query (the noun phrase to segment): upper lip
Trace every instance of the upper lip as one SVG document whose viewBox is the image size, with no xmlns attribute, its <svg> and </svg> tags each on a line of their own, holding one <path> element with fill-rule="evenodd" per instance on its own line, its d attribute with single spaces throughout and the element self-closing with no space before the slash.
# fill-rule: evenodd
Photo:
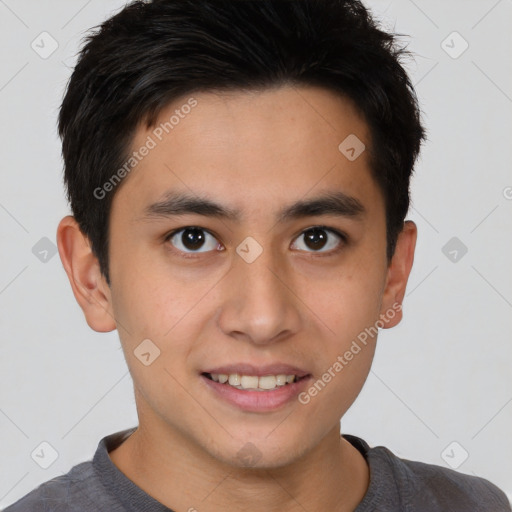
<svg viewBox="0 0 512 512">
<path fill-rule="evenodd" d="M 233 374 L 252 376 L 279 375 L 296 375 L 299 377 L 303 377 L 308 375 L 310 373 L 296 366 L 282 363 L 277 363 L 266 365 L 258 366 L 248 363 L 236 363 L 238 364 L 233 364 L 221 366 L 205 370 L 201 373 L 218 374 L 224 374 L 228 375 Z"/>
</svg>

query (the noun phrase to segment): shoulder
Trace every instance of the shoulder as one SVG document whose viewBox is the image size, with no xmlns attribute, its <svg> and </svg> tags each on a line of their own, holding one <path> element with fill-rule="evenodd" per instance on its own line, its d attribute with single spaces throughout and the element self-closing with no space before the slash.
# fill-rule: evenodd
<svg viewBox="0 0 512 512">
<path fill-rule="evenodd" d="M 123 476 L 115 467 L 109 458 L 108 452 L 116 447 L 134 431 L 136 426 L 128 429 L 105 436 L 99 443 L 93 459 L 73 466 L 68 473 L 54 478 L 43 483 L 10 506 L 2 512 L 97 512 L 107 510 L 111 512 L 120 512 L 125 510 L 117 498 L 114 490 L 120 479 L 123 484 Z"/>
<path fill-rule="evenodd" d="M 12 505 L 8 506 L 3 512 L 47 512 L 57 510 L 61 512 L 75 512 L 82 511 L 94 512 L 100 510 L 94 500 L 94 496 L 102 493 L 101 484 L 93 468 L 92 461 L 87 461 L 74 466 L 67 474 L 56 477 L 41 484 Z"/>
<path fill-rule="evenodd" d="M 463 512 L 473 511 L 486 512 L 512 512 L 511 506 L 504 492 L 491 482 L 483 478 L 464 474 L 442 466 L 399 458 L 388 449 L 382 446 L 370 449 L 370 453 L 386 460 L 394 474 L 399 493 L 409 506 L 406 510 L 413 510 Z"/>
<path fill-rule="evenodd" d="M 492 483 L 484 478 L 464 474 L 442 466 L 404 459 L 396 456 L 392 451 L 383 446 L 370 447 L 366 441 L 354 435 L 344 434 L 343 437 L 359 450 L 368 463 L 370 471 L 370 479 L 367 491 L 362 501 L 357 508 L 357 512 L 377 511 L 383 512 L 512 512 L 512 509 L 505 493 Z"/>
</svg>

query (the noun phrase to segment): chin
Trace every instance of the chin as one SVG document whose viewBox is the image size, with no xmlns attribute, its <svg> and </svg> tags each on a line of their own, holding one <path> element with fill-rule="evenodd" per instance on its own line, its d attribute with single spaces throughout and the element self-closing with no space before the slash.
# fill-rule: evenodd
<svg viewBox="0 0 512 512">
<path fill-rule="evenodd" d="M 212 456 L 226 464 L 241 469 L 245 468 L 254 470 L 261 469 L 261 470 L 278 468 L 286 466 L 292 463 L 302 457 L 307 448 L 298 436 L 296 440 L 292 440 L 289 436 L 281 436 L 272 434 L 268 435 L 269 430 L 266 430 L 265 434 L 257 437 L 252 434 L 245 436 L 238 435 L 236 439 L 230 439 L 227 445 L 222 446 L 217 443 L 215 453 L 209 450 Z"/>
</svg>

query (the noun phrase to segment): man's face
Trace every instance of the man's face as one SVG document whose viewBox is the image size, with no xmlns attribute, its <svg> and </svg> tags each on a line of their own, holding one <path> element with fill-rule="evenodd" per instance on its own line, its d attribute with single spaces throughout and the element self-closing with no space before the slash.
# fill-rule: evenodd
<svg viewBox="0 0 512 512">
<path fill-rule="evenodd" d="M 134 151 L 147 143 L 149 134 L 156 144 L 119 187 L 113 201 L 110 220 L 111 307 L 135 387 L 140 426 L 156 433 L 170 433 L 223 461 L 243 465 L 239 451 L 250 441 L 262 456 L 255 464 L 270 467 L 289 462 L 319 444 L 328 433 L 339 430 L 339 420 L 355 400 L 368 374 L 375 349 L 375 339 L 370 339 L 317 394 L 306 401 L 304 393 L 350 349 L 354 340 L 392 306 L 385 292 L 388 277 L 384 199 L 369 171 L 370 130 L 349 102 L 323 89 L 283 87 L 269 92 L 194 93 L 196 104 L 160 141 L 151 130 L 139 129 L 131 147 Z M 216 369 L 235 370 L 240 365 L 250 365 L 239 373 L 249 376 L 260 373 L 306 375 L 301 381 L 268 391 L 246 391 L 210 380 L 205 373 Z M 164 207 L 150 209 L 151 205 L 166 200 L 166 194 L 181 194 L 214 202 L 226 209 L 239 212 L 238 219 L 194 213 L 164 214 Z M 348 196 L 338 212 L 321 208 L 278 218 L 278 214 L 296 202 L 322 198 L 327 194 Z M 338 147 L 352 133 L 368 148 L 352 162 Z M 188 101 L 188 97 L 163 110 L 156 126 L 166 121 Z M 268 365 L 288 365 L 292 368 L 264 370 Z M 272 378 L 255 381 L 272 386 Z"/>
</svg>

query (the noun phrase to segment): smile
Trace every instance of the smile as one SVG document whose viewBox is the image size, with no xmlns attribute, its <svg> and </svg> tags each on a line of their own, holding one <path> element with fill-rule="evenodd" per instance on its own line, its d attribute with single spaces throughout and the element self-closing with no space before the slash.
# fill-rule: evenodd
<svg viewBox="0 0 512 512">
<path fill-rule="evenodd" d="M 204 373 L 205 376 L 215 382 L 228 385 L 240 390 L 246 390 L 269 391 L 294 383 L 303 378 L 293 374 L 286 375 L 284 374 L 259 376 L 247 375 L 242 375 L 237 373 L 229 374 Z"/>
<path fill-rule="evenodd" d="M 306 389 L 313 375 L 300 372 L 304 374 L 281 373 L 262 375 L 256 375 L 237 373 L 219 373 L 211 371 L 201 373 L 200 377 L 211 395 L 215 399 L 243 411 L 250 412 L 266 413 L 278 410 L 287 405 L 298 401 L 298 395 Z"/>
</svg>

